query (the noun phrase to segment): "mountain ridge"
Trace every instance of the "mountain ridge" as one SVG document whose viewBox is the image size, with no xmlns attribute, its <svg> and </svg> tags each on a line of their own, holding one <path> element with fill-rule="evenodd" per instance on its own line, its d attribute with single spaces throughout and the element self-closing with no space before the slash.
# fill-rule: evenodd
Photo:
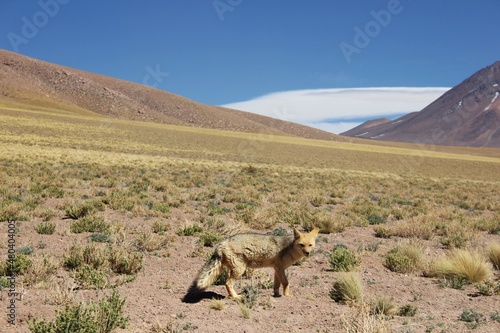
<svg viewBox="0 0 500 333">
<path fill-rule="evenodd" d="M 419 112 L 413 112 L 388 122 L 379 119 L 371 120 L 340 134 L 345 136 L 377 140 L 439 145 L 450 146 L 490 147 L 500 148 L 500 83 L 500 60 L 480 70 L 451 89 Z M 379 124 L 371 125 L 378 122 Z"/>
<path fill-rule="evenodd" d="M 71 106 L 113 118 L 156 122 L 176 125 L 265 134 L 281 135 L 335 141 L 349 141 L 348 139 L 325 131 L 286 121 L 217 106 L 205 105 L 171 93 L 148 86 L 43 61 L 0 49 L 0 98 L 50 103 L 67 107 Z"/>
</svg>

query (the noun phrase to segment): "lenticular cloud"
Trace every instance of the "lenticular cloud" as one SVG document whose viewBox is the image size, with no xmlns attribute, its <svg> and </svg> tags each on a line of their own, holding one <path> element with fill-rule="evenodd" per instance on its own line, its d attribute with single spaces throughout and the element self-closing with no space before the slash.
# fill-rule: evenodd
<svg viewBox="0 0 500 333">
<path fill-rule="evenodd" d="M 411 87 L 383 87 L 379 88 L 354 88 L 332 89 L 317 89 L 276 92 L 245 101 L 223 105 L 225 107 L 251 112 L 283 120 L 290 121 L 324 129 L 335 129 L 335 123 L 345 123 L 357 119 L 368 119 L 382 117 L 389 117 L 393 115 L 399 115 L 415 111 L 419 111 L 445 93 L 450 88 L 436 87 L 415 88 Z M 325 124 L 332 124 L 326 127 Z"/>
</svg>

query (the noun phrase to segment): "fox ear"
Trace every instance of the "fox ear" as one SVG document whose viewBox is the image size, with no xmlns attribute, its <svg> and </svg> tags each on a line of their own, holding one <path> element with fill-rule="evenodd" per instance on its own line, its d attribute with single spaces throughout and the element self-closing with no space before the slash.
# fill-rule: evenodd
<svg viewBox="0 0 500 333">
<path fill-rule="evenodd" d="M 310 233 L 312 235 L 316 237 L 317 236 L 319 232 L 319 228 L 315 227 Z"/>
<path fill-rule="evenodd" d="M 301 233 L 300 232 L 297 228 L 293 228 L 294 237 L 295 239 L 299 239 L 301 237 Z"/>
</svg>

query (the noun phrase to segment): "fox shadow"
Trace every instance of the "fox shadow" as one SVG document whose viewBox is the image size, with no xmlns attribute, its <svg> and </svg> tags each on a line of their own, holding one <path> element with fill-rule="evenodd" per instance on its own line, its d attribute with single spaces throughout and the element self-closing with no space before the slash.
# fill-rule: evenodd
<svg viewBox="0 0 500 333">
<path fill-rule="evenodd" d="M 197 303 L 205 299 L 213 299 L 220 300 L 225 298 L 225 296 L 218 294 L 214 292 L 210 292 L 202 291 L 203 292 L 198 292 L 194 293 L 190 292 L 186 293 L 181 300 L 183 301 L 181 302 L 192 304 Z"/>
</svg>

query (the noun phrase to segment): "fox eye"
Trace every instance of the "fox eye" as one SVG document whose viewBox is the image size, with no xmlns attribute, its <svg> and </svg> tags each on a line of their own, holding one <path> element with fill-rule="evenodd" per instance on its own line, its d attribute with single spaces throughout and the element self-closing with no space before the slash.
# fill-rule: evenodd
<svg viewBox="0 0 500 333">
<path fill-rule="evenodd" d="M 301 247 L 305 247 L 305 244 L 300 244 Z"/>
</svg>

